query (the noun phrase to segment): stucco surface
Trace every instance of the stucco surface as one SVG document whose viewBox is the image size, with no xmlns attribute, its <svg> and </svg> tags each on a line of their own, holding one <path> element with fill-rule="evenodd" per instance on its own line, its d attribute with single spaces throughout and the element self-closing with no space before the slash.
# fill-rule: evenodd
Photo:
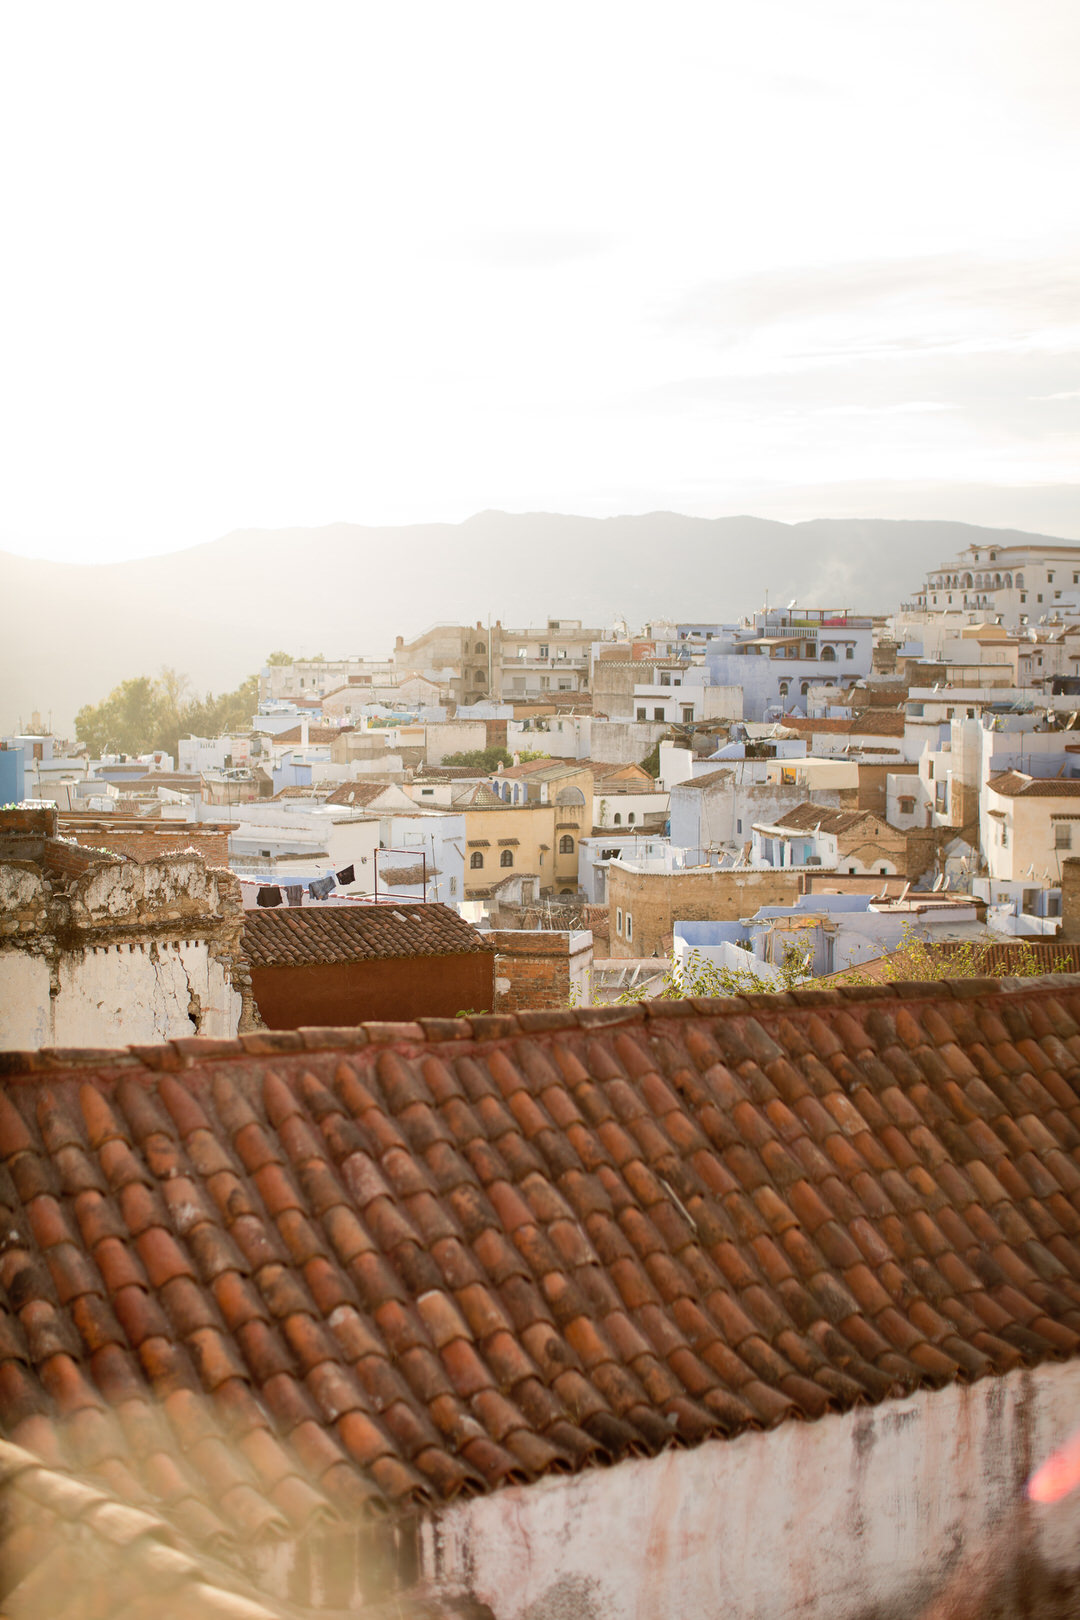
<svg viewBox="0 0 1080 1620">
<path fill-rule="evenodd" d="M 1080 1420 L 1080 1366 L 1073 1362 L 952 1387 L 805 1425 L 796 1423 L 567 1479 L 553 1479 L 460 1504 L 425 1526 L 421 1550 L 427 1577 L 490 1604 L 498 1620 L 841 1620 L 960 1620 L 1024 1615 L 1029 1620 L 1075 1614 L 1080 1606 L 1080 1498 L 1050 1508 L 1028 1505 L 1022 1491 L 1027 1474 Z"/>
</svg>

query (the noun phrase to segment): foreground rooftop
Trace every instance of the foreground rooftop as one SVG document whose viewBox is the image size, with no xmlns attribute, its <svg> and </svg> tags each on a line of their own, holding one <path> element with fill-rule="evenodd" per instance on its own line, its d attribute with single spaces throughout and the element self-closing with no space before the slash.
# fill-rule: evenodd
<svg viewBox="0 0 1080 1620">
<path fill-rule="evenodd" d="M 259 1035 L 131 1049 L 0 1054 L 0 1411 L 9 1439 L 55 1466 L 74 1466 L 131 1504 L 147 1503 L 205 1546 L 284 1538 L 344 1517 L 399 1511 L 836 1411 L 1077 1354 L 1080 1332 L 1080 977 L 1064 975 L 1008 991 L 993 980 L 897 985 Z"/>
</svg>

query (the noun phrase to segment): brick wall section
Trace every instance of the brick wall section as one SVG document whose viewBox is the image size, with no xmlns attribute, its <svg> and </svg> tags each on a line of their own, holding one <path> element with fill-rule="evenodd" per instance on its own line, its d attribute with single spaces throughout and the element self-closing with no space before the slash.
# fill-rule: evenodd
<svg viewBox="0 0 1080 1620">
<path fill-rule="evenodd" d="M 493 930 L 489 936 L 496 949 L 495 970 L 495 1012 L 565 1008 L 570 1005 L 575 952 L 571 948 L 575 941 L 588 941 L 581 949 L 587 949 L 591 962 L 592 938 L 587 932 L 573 935 L 568 932 L 545 930 Z"/>
<path fill-rule="evenodd" d="M 1063 941 L 1080 941 L 1080 858 L 1072 857 L 1063 861 L 1061 871 L 1062 903 L 1062 920 L 1058 938 Z"/>
<path fill-rule="evenodd" d="M 636 873 L 612 864 L 608 869 L 608 908 L 610 923 L 610 956 L 617 959 L 669 955 L 674 922 L 681 920 L 734 920 L 754 913 L 762 905 L 793 906 L 800 892 L 806 869 L 747 871 L 700 870 L 682 873 Z M 633 917 L 633 941 L 626 941 L 625 913 Z M 623 911 L 623 932 L 618 933 L 616 909 Z"/>
<path fill-rule="evenodd" d="M 210 867 L 228 867 L 228 832 L 126 831 L 77 832 L 73 835 L 80 846 L 90 849 L 98 849 L 130 858 L 141 863 L 194 848 Z"/>
</svg>

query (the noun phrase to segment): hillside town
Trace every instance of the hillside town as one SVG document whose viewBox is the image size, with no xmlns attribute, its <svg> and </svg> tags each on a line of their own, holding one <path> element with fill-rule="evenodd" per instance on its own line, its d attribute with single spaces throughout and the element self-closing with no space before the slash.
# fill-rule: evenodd
<svg viewBox="0 0 1080 1620">
<path fill-rule="evenodd" d="M 969 946 L 1062 967 L 1079 941 L 1080 745 L 1080 548 L 1064 545 L 976 547 L 931 573 L 911 600 L 875 617 L 821 605 L 765 607 L 740 620 L 605 628 L 554 617 L 537 626 L 439 625 L 377 657 L 304 658 L 279 653 L 260 671 L 247 723 L 217 736 L 178 735 L 176 752 L 111 753 L 29 729 L 0 746 L 8 905 L 21 921 L 4 938 L 4 1046 L 87 1045 L 355 1022 L 612 1004 L 662 987 L 772 989 L 844 976 L 889 977 L 914 941 L 942 957 Z"/>
<path fill-rule="evenodd" d="M 1080 1415 L 1080 661 L 1080 545 L 973 546 L 878 615 L 792 602 L 717 621 L 438 625 L 378 656 L 267 658 L 242 725 L 134 753 L 108 747 L 108 704 L 79 715 L 99 746 L 28 725 L 0 742 L 0 1465 L 14 1614 L 48 1614 L 58 1579 L 87 1587 L 80 1614 L 524 1620 L 656 1616 L 1068 1615 L 1077 1597 L 1075 1465 L 1059 1448 Z"/>
</svg>

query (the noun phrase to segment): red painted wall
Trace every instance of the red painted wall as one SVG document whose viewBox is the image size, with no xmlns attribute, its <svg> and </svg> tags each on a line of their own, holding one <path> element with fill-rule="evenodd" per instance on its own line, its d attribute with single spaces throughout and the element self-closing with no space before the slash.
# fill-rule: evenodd
<svg viewBox="0 0 1080 1620">
<path fill-rule="evenodd" d="M 461 954 L 297 966 L 251 967 L 253 995 L 264 1023 L 271 1029 L 295 1029 L 305 1026 L 347 1026 L 366 1021 L 408 1021 L 422 1016 L 451 1017 L 462 1011 L 490 1011 L 494 1004 L 494 953 L 466 952 Z"/>
</svg>

